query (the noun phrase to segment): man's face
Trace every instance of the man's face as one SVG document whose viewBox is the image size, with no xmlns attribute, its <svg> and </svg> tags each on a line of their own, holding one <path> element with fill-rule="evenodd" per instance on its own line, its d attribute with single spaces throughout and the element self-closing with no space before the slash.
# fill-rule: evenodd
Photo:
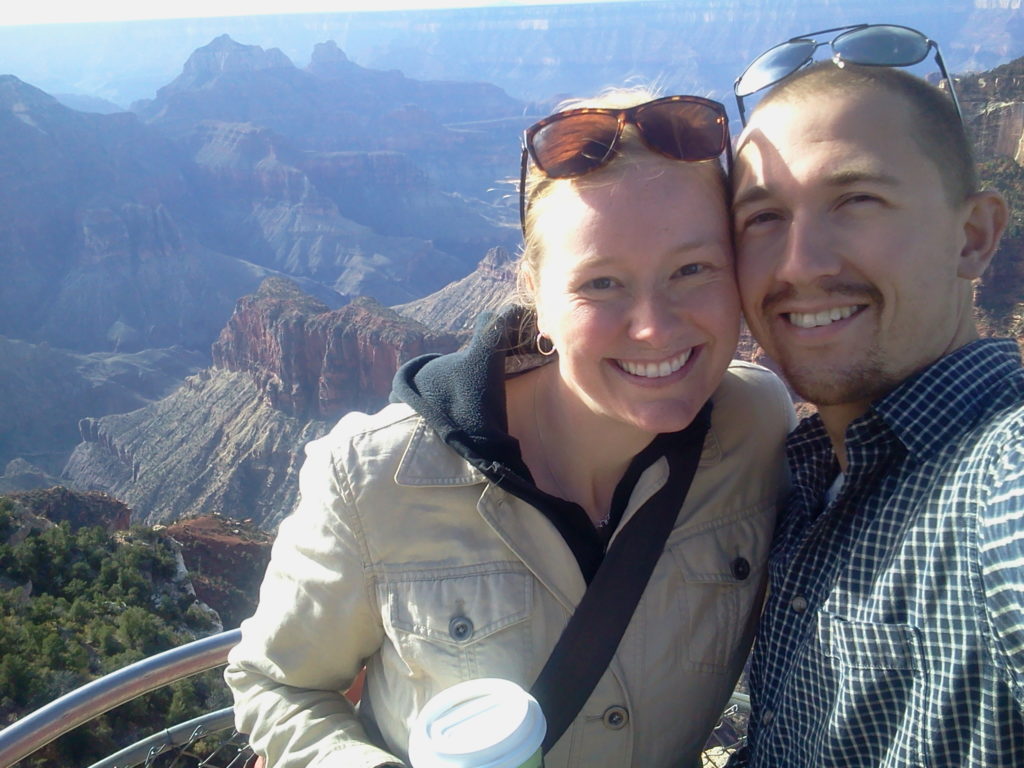
<svg viewBox="0 0 1024 768">
<path fill-rule="evenodd" d="M 915 372 L 974 337 L 971 282 L 958 274 L 965 241 L 966 207 L 949 203 L 936 163 L 925 155 L 910 134 L 914 129 L 903 101 L 885 90 L 799 96 L 770 103 L 755 114 L 738 148 L 734 215 L 737 249 L 737 272 L 743 306 L 750 329 L 799 394 L 820 406 L 853 406 L 861 410 Z"/>
</svg>

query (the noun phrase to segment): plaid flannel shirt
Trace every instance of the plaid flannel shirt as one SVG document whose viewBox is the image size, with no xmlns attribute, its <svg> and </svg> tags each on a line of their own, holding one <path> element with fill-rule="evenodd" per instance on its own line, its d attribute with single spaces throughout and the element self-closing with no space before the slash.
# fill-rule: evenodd
<svg viewBox="0 0 1024 768">
<path fill-rule="evenodd" d="M 777 532 L 770 565 L 770 592 L 753 653 L 751 676 L 753 703 L 748 748 L 734 756 L 729 768 L 837 767 L 1024 767 L 1024 375 L 1016 343 L 1005 340 L 977 341 L 943 358 L 877 402 L 846 431 L 848 467 L 840 494 L 825 508 L 825 493 L 838 471 L 829 441 L 818 416 L 804 420 L 787 442 L 795 487 Z"/>
</svg>

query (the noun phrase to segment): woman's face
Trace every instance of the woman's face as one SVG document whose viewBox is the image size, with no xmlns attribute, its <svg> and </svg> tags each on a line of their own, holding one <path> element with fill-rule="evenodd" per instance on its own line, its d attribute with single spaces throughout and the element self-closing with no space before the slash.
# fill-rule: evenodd
<svg viewBox="0 0 1024 768">
<path fill-rule="evenodd" d="M 557 182 L 540 205 L 533 223 L 543 235 L 542 252 L 534 286 L 539 330 L 551 339 L 558 350 L 559 377 L 566 390 L 594 414 L 651 435 L 685 429 L 716 388 L 735 352 L 739 329 L 739 304 L 734 278 L 727 213 L 720 184 L 712 168 L 652 157 L 647 160 L 602 172 L 610 182 L 581 187 L 570 182 Z"/>
</svg>

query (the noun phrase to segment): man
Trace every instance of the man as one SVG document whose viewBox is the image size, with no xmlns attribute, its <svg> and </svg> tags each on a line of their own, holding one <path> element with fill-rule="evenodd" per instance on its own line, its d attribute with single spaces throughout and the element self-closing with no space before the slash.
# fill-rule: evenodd
<svg viewBox="0 0 1024 768">
<path fill-rule="evenodd" d="M 1001 196 L 977 189 L 970 149 L 951 96 L 900 69 L 851 65 L 836 58 L 784 76 L 761 101 L 737 144 L 734 215 L 739 283 L 748 326 L 797 392 L 819 409 L 791 434 L 787 445 L 795 488 L 780 521 L 770 567 L 770 590 L 750 669 L 753 706 L 748 748 L 734 757 L 731 766 L 901 767 L 1024 766 L 1024 378 L 1017 346 L 1012 340 L 980 340 L 973 318 L 973 285 L 993 257 L 1008 216 Z"/>
</svg>

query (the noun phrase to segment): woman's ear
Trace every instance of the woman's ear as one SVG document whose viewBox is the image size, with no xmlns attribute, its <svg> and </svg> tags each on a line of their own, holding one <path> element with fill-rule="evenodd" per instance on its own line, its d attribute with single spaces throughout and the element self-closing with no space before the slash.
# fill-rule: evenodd
<svg viewBox="0 0 1024 768">
<path fill-rule="evenodd" d="M 960 256 L 957 272 L 959 277 L 971 280 L 982 277 L 998 247 L 1002 235 L 1008 222 L 1009 214 L 1005 199 L 996 191 L 987 190 L 972 194 L 967 198 L 964 224 L 965 240 Z"/>
</svg>

